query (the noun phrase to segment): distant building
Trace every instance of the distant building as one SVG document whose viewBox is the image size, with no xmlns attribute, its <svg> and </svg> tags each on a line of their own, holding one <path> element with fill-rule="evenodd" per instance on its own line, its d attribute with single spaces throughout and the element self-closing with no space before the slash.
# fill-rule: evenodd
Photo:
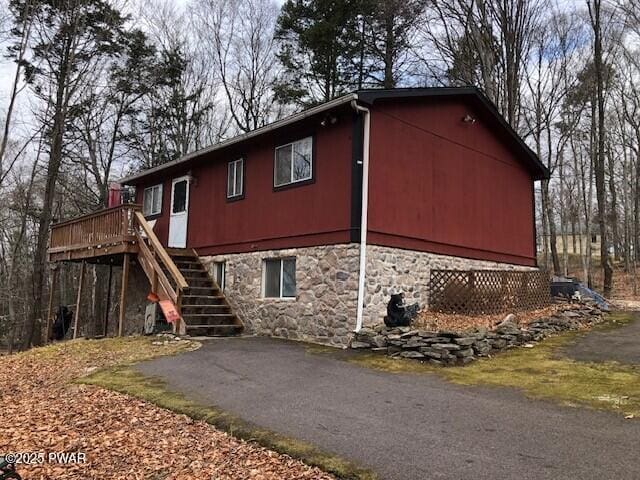
<svg viewBox="0 0 640 480">
<path fill-rule="evenodd" d="M 593 257 L 600 257 L 601 237 L 599 234 L 588 234 L 584 233 L 580 234 L 567 234 L 567 253 L 570 255 L 585 255 L 590 244 L 592 258 Z M 564 237 L 560 234 L 556 234 L 556 247 L 559 254 L 564 253 Z M 538 252 L 542 252 L 544 243 L 547 245 L 548 251 L 551 251 L 551 236 L 547 235 L 543 237 L 544 242 L 539 242 L 538 247 Z"/>
</svg>

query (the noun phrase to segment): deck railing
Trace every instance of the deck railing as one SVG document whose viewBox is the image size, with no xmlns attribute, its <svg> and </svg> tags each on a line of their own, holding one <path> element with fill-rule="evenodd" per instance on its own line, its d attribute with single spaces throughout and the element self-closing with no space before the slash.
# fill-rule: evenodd
<svg viewBox="0 0 640 480">
<path fill-rule="evenodd" d="M 103 210 L 52 225 L 51 232 L 49 250 L 50 257 L 55 257 L 59 254 L 66 254 L 69 259 L 85 256 L 91 256 L 95 250 L 100 249 L 108 251 L 110 246 L 135 243 L 134 220 L 134 212 L 141 209 L 140 205 L 124 204 L 119 206 Z"/>
</svg>

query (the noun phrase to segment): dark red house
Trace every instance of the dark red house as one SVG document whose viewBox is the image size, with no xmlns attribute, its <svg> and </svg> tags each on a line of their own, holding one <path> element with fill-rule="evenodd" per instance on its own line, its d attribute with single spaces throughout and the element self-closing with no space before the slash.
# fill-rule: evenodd
<svg viewBox="0 0 640 480">
<path fill-rule="evenodd" d="M 126 177 L 121 183 L 135 186 L 137 202 L 144 205 L 144 214 L 148 221 L 155 220 L 154 231 L 165 247 L 194 248 L 221 285 L 232 308 L 251 332 L 329 343 L 344 344 L 349 332 L 365 323 L 380 321 L 390 292 L 403 291 L 424 303 L 430 268 L 490 268 L 519 269 L 536 267 L 534 181 L 549 177 L 546 168 L 480 92 L 473 88 L 427 88 L 423 89 L 361 90 L 157 167 Z"/>
</svg>

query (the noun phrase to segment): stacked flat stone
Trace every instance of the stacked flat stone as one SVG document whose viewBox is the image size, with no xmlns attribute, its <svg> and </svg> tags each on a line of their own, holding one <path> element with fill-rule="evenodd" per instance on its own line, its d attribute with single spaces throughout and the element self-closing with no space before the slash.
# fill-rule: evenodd
<svg viewBox="0 0 640 480">
<path fill-rule="evenodd" d="M 558 313 L 551 317 L 538 319 L 525 326 L 519 326 L 510 319 L 503 321 L 495 329 L 477 328 L 467 332 L 444 331 L 428 331 L 407 327 L 387 328 L 384 324 L 361 329 L 355 336 L 350 348 L 370 350 L 385 353 L 393 357 L 411 358 L 442 366 L 465 365 L 480 357 L 486 357 L 517 346 L 528 346 L 558 332 L 578 329 L 602 322 L 604 313 L 594 302 L 586 301 L 579 304 L 568 304 Z"/>
</svg>

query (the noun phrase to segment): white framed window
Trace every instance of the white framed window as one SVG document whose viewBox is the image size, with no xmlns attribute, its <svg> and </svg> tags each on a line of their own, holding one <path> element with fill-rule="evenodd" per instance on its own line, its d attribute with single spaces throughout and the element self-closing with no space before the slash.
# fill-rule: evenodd
<svg viewBox="0 0 640 480">
<path fill-rule="evenodd" d="M 263 260 L 263 296 L 266 298 L 295 298 L 296 294 L 296 258 L 276 258 L 274 259 L 267 259 Z"/>
<path fill-rule="evenodd" d="M 274 186 L 278 187 L 313 179 L 313 137 L 310 136 L 291 143 L 277 147 L 275 151 L 274 174 Z"/>
<path fill-rule="evenodd" d="M 163 188 L 162 184 L 158 184 L 151 187 L 145 188 L 143 194 L 143 215 L 147 216 L 159 214 L 161 213 L 162 201 L 162 196 Z"/>
<path fill-rule="evenodd" d="M 226 262 L 221 261 L 219 262 L 214 262 L 214 279 L 218 285 L 221 290 L 224 291 L 225 287 L 226 266 Z"/>
<path fill-rule="evenodd" d="M 227 190 L 227 198 L 232 198 L 241 197 L 244 192 L 244 158 L 238 159 L 228 163 Z"/>
</svg>

